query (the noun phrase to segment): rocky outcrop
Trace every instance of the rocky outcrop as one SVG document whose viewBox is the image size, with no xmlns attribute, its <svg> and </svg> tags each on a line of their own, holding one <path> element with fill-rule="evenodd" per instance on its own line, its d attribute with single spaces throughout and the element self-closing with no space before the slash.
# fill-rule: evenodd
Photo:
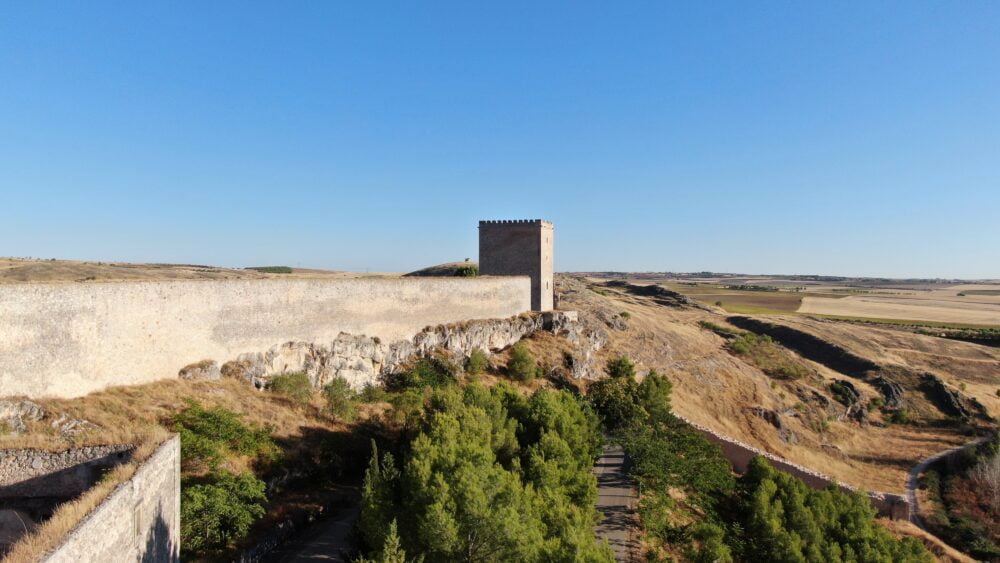
<svg viewBox="0 0 1000 563">
<path fill-rule="evenodd" d="M 679 293 L 670 290 L 656 284 L 644 285 L 632 284 L 622 280 L 613 280 L 605 283 L 605 287 L 617 288 L 621 289 L 633 295 L 651 297 L 653 301 L 661 305 L 673 307 L 693 307 L 705 309 L 707 308 L 694 301 Z"/>
<path fill-rule="evenodd" d="M 872 380 L 872 385 L 879 390 L 885 399 L 885 406 L 891 409 L 897 409 L 902 408 L 904 404 L 903 389 L 900 384 L 883 375 L 879 375 Z"/>
<path fill-rule="evenodd" d="M 5 431 L 9 432 L 18 433 L 24 432 L 27 428 L 26 423 L 32 421 L 37 421 L 42 419 L 45 413 L 44 409 L 38 404 L 26 399 L 0 399 L 0 423 Z"/>
<path fill-rule="evenodd" d="M 512 345 L 524 337 L 537 331 L 546 330 L 566 337 L 572 342 L 578 342 L 584 364 L 587 357 L 585 350 L 592 345 L 578 327 L 575 312 L 553 312 L 540 314 L 526 314 L 506 319 L 478 320 L 426 328 L 411 339 L 387 343 L 373 337 L 341 333 L 334 341 L 327 343 L 289 342 L 275 346 L 265 351 L 241 354 L 236 360 L 225 363 L 220 370 L 223 376 L 244 379 L 258 388 L 264 388 L 272 376 L 284 373 L 302 372 L 308 375 L 314 386 L 321 387 L 335 377 L 345 378 L 354 388 L 361 388 L 368 384 L 380 384 L 382 376 L 397 372 L 411 359 L 440 350 L 460 362 L 477 348 L 489 352 L 495 352 Z"/>
<path fill-rule="evenodd" d="M 973 404 L 956 389 L 950 387 L 941 378 L 929 373 L 923 373 L 920 388 L 928 399 L 942 412 L 948 416 L 963 418 L 970 418 L 976 415 L 985 416 L 985 411 L 979 403 Z"/>
<path fill-rule="evenodd" d="M 222 376 L 221 370 L 215 361 L 211 360 L 202 360 L 202 361 L 186 366 L 179 371 L 178 376 L 181 379 L 188 379 L 219 380 Z"/>
</svg>

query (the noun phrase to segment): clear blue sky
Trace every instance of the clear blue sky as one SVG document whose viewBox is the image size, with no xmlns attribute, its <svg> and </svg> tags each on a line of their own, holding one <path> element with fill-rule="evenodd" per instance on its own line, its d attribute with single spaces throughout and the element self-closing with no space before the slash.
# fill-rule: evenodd
<svg viewBox="0 0 1000 563">
<path fill-rule="evenodd" d="M 476 255 L 478 218 L 549 218 L 556 223 L 558 271 L 608 269 L 1000 278 L 1000 1 L 615 3 L 465 2 L 6 2 L 0 9 L 0 255 L 241 265 L 276 264 L 399 271 Z"/>
</svg>

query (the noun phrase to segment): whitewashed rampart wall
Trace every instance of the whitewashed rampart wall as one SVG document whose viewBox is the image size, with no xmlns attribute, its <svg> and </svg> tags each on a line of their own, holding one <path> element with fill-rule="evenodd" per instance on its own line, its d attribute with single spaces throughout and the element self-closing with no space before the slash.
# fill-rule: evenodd
<svg viewBox="0 0 1000 563">
<path fill-rule="evenodd" d="M 220 365 L 245 353 L 256 353 L 287 342 L 333 342 L 340 333 L 375 337 L 389 342 L 410 339 L 425 327 L 470 320 L 507 318 L 531 310 L 530 281 L 528 277 L 485 277 L 477 278 L 363 278 L 332 280 L 233 280 L 0 285 L 0 396 L 13 395 L 75 397 L 113 385 L 135 384 L 177 376 L 180 368 L 204 360 L 214 360 Z"/>
</svg>

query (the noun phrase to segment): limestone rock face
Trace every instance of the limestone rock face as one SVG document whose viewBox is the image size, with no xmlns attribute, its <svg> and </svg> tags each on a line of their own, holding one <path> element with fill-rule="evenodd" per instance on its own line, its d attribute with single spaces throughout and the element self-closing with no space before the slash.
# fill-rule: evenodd
<svg viewBox="0 0 1000 563">
<path fill-rule="evenodd" d="M 203 361 L 188 365 L 179 371 L 178 377 L 182 379 L 195 379 L 216 380 L 220 379 L 222 375 L 219 367 L 215 361 L 211 360 L 203 360 Z"/>
<path fill-rule="evenodd" d="M 45 413 L 44 409 L 38 404 L 26 399 L 0 399 L 0 424 L 4 425 L 9 432 L 20 433 L 26 430 L 26 421 L 36 421 L 40 420 L 44 417 Z"/>
<path fill-rule="evenodd" d="M 498 351 L 514 344 L 522 338 L 536 331 L 545 330 L 561 335 L 584 346 L 588 355 L 595 345 L 580 334 L 575 314 L 566 312 L 551 313 L 522 315 L 506 319 L 476 320 L 458 324 L 442 325 L 426 328 L 411 339 L 387 343 L 373 337 L 341 333 L 330 343 L 286 342 L 262 352 L 244 353 L 221 367 L 222 376 L 241 378 L 258 388 L 265 388 L 271 377 L 279 374 L 301 372 L 307 374 L 315 387 L 320 388 L 336 377 L 344 378 L 357 390 L 369 384 L 380 384 L 382 376 L 396 372 L 410 359 L 439 350 L 443 351 L 458 362 L 462 361 L 478 348 L 490 353 Z"/>
</svg>

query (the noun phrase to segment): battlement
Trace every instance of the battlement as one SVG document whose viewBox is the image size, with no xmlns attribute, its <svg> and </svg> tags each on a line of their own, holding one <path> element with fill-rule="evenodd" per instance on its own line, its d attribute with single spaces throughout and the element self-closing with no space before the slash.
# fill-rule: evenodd
<svg viewBox="0 0 1000 563">
<path fill-rule="evenodd" d="M 545 226 L 553 229 L 553 223 L 549 221 L 540 219 L 515 219 L 513 220 L 480 220 L 479 222 L 480 226 L 489 225 L 530 225 Z"/>
</svg>

